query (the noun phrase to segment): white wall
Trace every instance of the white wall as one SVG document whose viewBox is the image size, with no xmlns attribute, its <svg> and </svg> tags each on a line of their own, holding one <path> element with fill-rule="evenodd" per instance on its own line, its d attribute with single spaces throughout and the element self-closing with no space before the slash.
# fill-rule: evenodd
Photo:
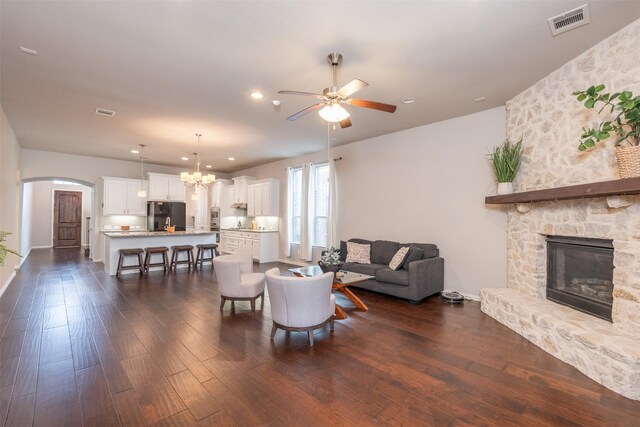
<svg viewBox="0 0 640 427">
<path fill-rule="evenodd" d="M 54 191 L 58 190 L 67 191 L 78 191 L 82 193 L 82 230 L 81 232 L 83 248 L 86 243 L 87 224 L 86 218 L 91 216 L 91 188 L 83 185 L 72 185 L 54 184 L 53 181 L 37 181 L 30 184 L 33 190 L 33 197 L 31 217 L 31 238 L 30 242 L 32 247 L 52 247 L 53 230 Z M 23 217 L 23 221 L 28 220 Z"/>
<path fill-rule="evenodd" d="M 6 240 L 5 244 L 10 248 L 23 253 L 21 246 L 21 229 L 20 214 L 21 210 L 20 157 L 20 146 L 1 105 L 0 106 L 0 206 L 0 230 L 12 233 Z M 0 294 L 13 276 L 15 269 L 20 263 L 20 259 L 13 255 L 7 255 L 4 266 L 0 266 Z"/>
<path fill-rule="evenodd" d="M 484 196 L 495 193 L 494 177 L 487 159 L 487 153 L 491 147 L 505 139 L 505 117 L 504 106 L 474 114 L 333 148 L 330 156 L 344 158 L 337 163 L 338 195 L 338 237 L 343 240 L 355 237 L 438 244 L 445 262 L 445 288 L 462 292 L 469 295 L 478 295 L 481 287 L 506 287 L 506 211 L 484 206 Z M 308 162 L 326 161 L 328 153 L 324 152 L 288 159 L 241 171 L 234 175 L 252 175 L 260 178 L 273 177 L 285 182 L 285 168 Z M 281 190 L 281 212 L 285 212 L 286 195 Z M 281 259 L 285 257 L 281 245 Z"/>
</svg>

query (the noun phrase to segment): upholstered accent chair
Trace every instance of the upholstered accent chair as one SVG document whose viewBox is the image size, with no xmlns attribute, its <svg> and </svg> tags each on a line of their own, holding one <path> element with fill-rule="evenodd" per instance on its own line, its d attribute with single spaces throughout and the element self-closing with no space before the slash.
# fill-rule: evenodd
<svg viewBox="0 0 640 427">
<path fill-rule="evenodd" d="M 307 331 L 310 346 L 314 345 L 313 331 L 329 324 L 331 332 L 334 328 L 335 297 L 331 292 L 334 275 L 331 271 L 320 276 L 309 277 L 281 276 L 278 267 L 266 271 L 266 280 L 272 313 L 273 323 L 271 334 L 271 339 L 273 339 L 278 328 L 287 331 Z"/>
<path fill-rule="evenodd" d="M 255 313 L 255 303 L 258 297 L 262 297 L 262 305 L 264 305 L 264 299 L 265 277 L 264 273 L 253 273 L 253 257 L 249 254 L 237 254 L 220 256 L 213 259 L 213 263 L 221 298 L 220 310 L 223 310 L 226 300 L 230 300 L 234 309 L 236 301 L 250 301 L 251 305 L 251 311 Z"/>
</svg>

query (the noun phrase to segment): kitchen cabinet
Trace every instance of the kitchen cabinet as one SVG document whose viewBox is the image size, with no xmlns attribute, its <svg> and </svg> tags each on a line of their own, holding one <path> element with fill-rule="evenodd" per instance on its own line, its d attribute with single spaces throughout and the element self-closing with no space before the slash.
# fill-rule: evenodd
<svg viewBox="0 0 640 427">
<path fill-rule="evenodd" d="M 223 253 L 236 254 L 251 254 L 254 260 L 260 263 L 271 262 L 277 261 L 279 256 L 278 251 L 278 232 L 263 232 L 239 230 L 225 230 L 221 232 L 220 249 Z"/>
<path fill-rule="evenodd" d="M 248 185 L 247 196 L 247 214 L 249 217 L 264 216 L 279 216 L 279 180 L 275 179 L 266 179 L 264 180 L 255 181 Z"/>
<path fill-rule="evenodd" d="M 249 183 L 255 180 L 255 177 L 245 176 L 238 177 L 232 178 L 234 183 L 234 189 L 233 193 L 232 204 L 238 204 L 240 205 L 247 204 L 247 192 Z"/>
<path fill-rule="evenodd" d="M 220 234 L 219 249 L 220 253 L 230 253 L 227 249 L 227 245 L 228 233 L 224 232 L 221 232 Z"/>
<path fill-rule="evenodd" d="M 154 201 L 164 201 L 185 202 L 185 187 L 179 176 L 175 175 L 152 173 L 148 173 L 149 181 L 149 200 Z"/>
<path fill-rule="evenodd" d="M 233 188 L 233 181 L 225 179 L 217 179 L 215 183 L 212 185 L 211 192 L 211 206 L 220 209 L 220 217 L 237 216 L 237 214 L 233 208 L 231 208 L 232 198 L 231 192 Z"/>
<path fill-rule="evenodd" d="M 102 204 L 104 216 L 117 215 L 123 215 L 146 216 L 146 207 L 147 197 L 138 197 L 138 191 L 141 189 L 147 190 L 147 181 L 138 180 L 121 178 L 103 177 L 103 202 Z"/>
<path fill-rule="evenodd" d="M 209 228 L 210 226 L 210 218 L 208 204 L 208 194 L 209 192 L 204 189 L 200 189 L 196 198 L 194 200 L 194 194 L 196 194 L 195 188 L 188 188 L 188 198 L 187 205 L 189 208 L 189 213 L 193 220 L 193 225 L 196 229 Z"/>
</svg>

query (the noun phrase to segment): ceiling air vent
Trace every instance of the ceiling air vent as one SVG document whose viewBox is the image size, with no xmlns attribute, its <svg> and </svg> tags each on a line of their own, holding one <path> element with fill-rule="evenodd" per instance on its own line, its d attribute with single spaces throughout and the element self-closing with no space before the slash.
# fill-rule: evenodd
<svg viewBox="0 0 640 427">
<path fill-rule="evenodd" d="M 548 23 L 552 34 L 554 36 L 559 34 L 589 23 L 590 21 L 588 5 L 584 5 L 548 19 Z"/>
<path fill-rule="evenodd" d="M 97 115 L 105 116 L 108 117 L 112 117 L 115 115 L 115 111 L 113 111 L 101 108 L 96 108 L 95 113 Z"/>
</svg>

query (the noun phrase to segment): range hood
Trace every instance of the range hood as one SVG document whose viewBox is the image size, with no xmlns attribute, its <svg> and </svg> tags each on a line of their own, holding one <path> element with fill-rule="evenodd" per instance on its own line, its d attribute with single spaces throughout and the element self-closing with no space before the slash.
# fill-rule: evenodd
<svg viewBox="0 0 640 427">
<path fill-rule="evenodd" d="M 240 209 L 247 209 L 247 203 L 234 203 L 230 205 L 231 208 Z"/>
</svg>

